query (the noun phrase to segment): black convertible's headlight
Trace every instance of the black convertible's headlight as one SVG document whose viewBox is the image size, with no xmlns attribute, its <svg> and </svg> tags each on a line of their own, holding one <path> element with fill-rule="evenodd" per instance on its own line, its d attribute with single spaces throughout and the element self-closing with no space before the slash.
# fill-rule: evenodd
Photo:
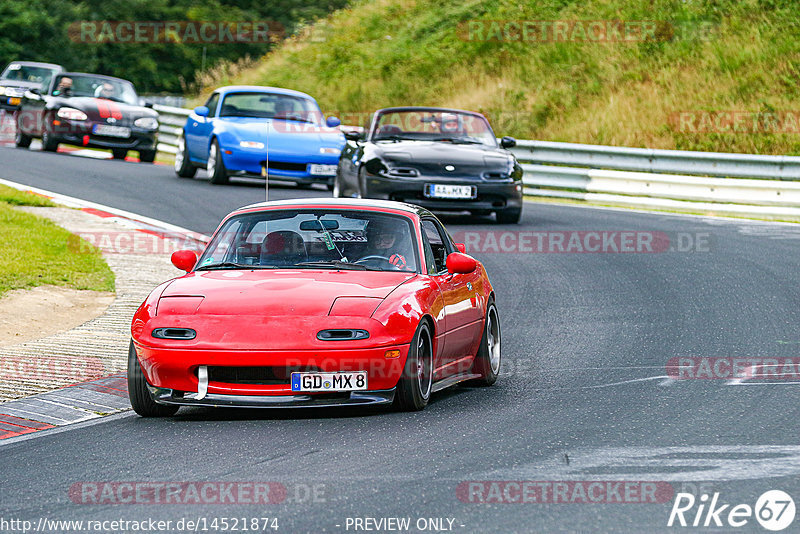
<svg viewBox="0 0 800 534">
<path fill-rule="evenodd" d="M 76 121 L 84 121 L 88 118 L 86 114 L 82 111 L 74 108 L 68 107 L 62 107 L 57 111 L 57 115 L 59 118 Z"/>
</svg>

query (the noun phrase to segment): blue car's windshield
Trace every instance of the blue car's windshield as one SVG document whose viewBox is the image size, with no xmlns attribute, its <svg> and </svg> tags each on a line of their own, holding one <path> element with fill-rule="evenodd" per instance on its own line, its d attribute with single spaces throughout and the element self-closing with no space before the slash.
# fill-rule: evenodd
<svg viewBox="0 0 800 534">
<path fill-rule="evenodd" d="M 316 124 L 321 122 L 321 114 L 319 109 L 312 100 L 290 95 L 268 93 L 246 92 L 228 94 L 223 100 L 219 115 L 221 117 L 246 117 L 278 119 L 312 123 Z"/>
</svg>

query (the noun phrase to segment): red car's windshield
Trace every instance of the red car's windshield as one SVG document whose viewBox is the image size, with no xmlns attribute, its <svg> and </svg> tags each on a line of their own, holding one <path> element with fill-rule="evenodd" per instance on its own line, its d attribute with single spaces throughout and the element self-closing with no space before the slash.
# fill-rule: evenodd
<svg viewBox="0 0 800 534">
<path fill-rule="evenodd" d="M 198 270 L 241 268 L 333 268 L 340 269 L 402 271 L 417 272 L 419 265 L 416 240 L 411 221 L 406 217 L 373 211 L 359 211 L 323 208 L 303 210 L 272 210 L 245 214 L 231 218 L 215 235 L 198 263 Z"/>
</svg>

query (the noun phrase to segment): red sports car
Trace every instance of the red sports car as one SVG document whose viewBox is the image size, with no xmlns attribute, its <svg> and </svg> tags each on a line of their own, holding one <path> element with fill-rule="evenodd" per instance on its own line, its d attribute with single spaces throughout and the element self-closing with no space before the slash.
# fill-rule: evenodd
<svg viewBox="0 0 800 534">
<path fill-rule="evenodd" d="M 421 207 L 389 201 L 343 199 L 266 202 L 242 208 L 226 216 L 199 259 L 193 250 L 173 253 L 173 264 L 188 273 L 155 288 L 133 317 L 128 370 L 129 395 L 134 411 L 143 416 L 172 416 L 180 406 L 312 407 L 393 403 L 402 410 L 424 409 L 432 393 L 466 380 L 482 386 L 496 382 L 501 359 L 500 326 L 493 288 L 482 265 L 462 251 L 435 216 Z"/>
</svg>

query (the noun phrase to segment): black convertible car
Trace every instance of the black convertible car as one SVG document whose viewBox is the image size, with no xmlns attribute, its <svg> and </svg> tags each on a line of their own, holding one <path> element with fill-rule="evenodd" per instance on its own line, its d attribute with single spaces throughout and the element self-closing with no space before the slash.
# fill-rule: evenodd
<svg viewBox="0 0 800 534">
<path fill-rule="evenodd" d="M 26 91 L 34 88 L 41 90 L 48 87 L 54 75 L 64 70 L 60 65 L 48 63 L 20 61 L 15 61 L 8 64 L 0 76 L 0 108 L 9 111 L 16 111 Z"/>
<path fill-rule="evenodd" d="M 158 113 L 149 107 L 140 105 L 139 98 L 133 86 L 129 81 L 102 75 L 79 73 L 58 73 L 45 90 L 31 89 L 24 94 L 17 115 L 16 146 L 27 149 L 33 138 L 41 138 L 43 151 L 55 151 L 60 143 L 84 147 L 111 149 L 115 159 L 124 159 L 129 150 L 139 151 L 140 161 L 153 163 L 156 153 Z"/>
<path fill-rule="evenodd" d="M 517 144 L 513 138 L 504 137 L 499 146 L 488 121 L 481 114 L 460 110 L 423 107 L 400 107 L 383 109 L 374 113 L 365 133 L 347 132 L 347 143 L 341 155 L 334 185 L 334 196 L 395 200 L 419 205 L 434 211 L 469 211 L 474 214 L 484 215 L 494 212 L 499 223 L 518 223 L 522 209 L 522 169 L 509 149 Z"/>
</svg>

